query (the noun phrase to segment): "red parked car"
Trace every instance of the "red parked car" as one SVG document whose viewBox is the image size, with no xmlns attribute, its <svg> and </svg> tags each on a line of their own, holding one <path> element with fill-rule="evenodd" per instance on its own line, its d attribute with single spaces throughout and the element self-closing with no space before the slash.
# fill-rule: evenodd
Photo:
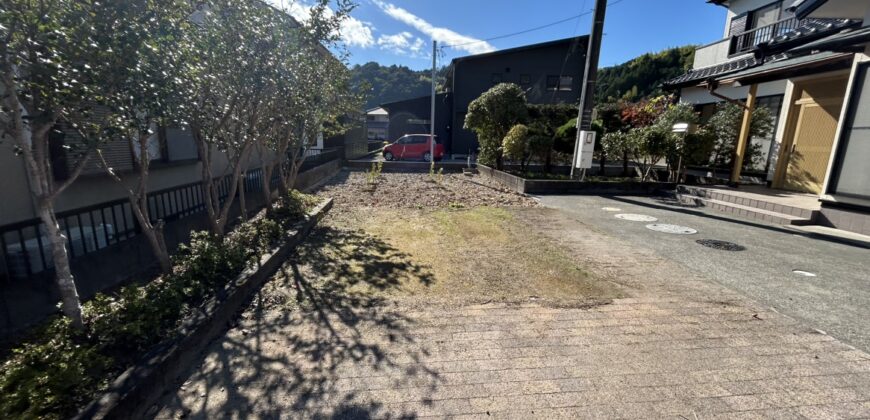
<svg viewBox="0 0 870 420">
<path fill-rule="evenodd" d="M 425 134 L 408 134 L 400 138 L 395 142 L 384 147 L 383 152 L 384 158 L 388 161 L 407 159 L 421 159 L 427 162 L 431 161 L 432 156 L 430 146 L 431 148 L 430 140 L 432 136 Z M 438 143 L 436 138 L 434 148 L 434 157 L 436 161 L 442 159 L 444 155 L 444 146 Z"/>
</svg>

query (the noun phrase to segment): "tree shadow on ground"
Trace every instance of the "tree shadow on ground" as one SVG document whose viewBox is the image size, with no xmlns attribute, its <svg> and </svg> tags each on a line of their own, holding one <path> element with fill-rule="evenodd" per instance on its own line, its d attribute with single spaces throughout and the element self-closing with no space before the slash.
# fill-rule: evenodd
<svg viewBox="0 0 870 420">
<path fill-rule="evenodd" d="M 257 295 L 236 326 L 211 346 L 201 366 L 193 369 L 189 380 L 165 400 L 158 418 L 291 417 L 350 419 L 386 418 L 416 418 L 417 414 L 403 406 L 402 391 L 413 389 L 407 396 L 415 401 L 426 401 L 422 396 L 433 393 L 441 382 L 439 374 L 425 365 L 424 358 L 430 351 L 412 335 L 410 330 L 415 322 L 381 294 L 399 287 L 403 281 L 416 281 L 429 285 L 434 278 L 427 268 L 413 263 L 410 258 L 383 241 L 362 232 L 331 227 L 320 227 Z"/>
</svg>

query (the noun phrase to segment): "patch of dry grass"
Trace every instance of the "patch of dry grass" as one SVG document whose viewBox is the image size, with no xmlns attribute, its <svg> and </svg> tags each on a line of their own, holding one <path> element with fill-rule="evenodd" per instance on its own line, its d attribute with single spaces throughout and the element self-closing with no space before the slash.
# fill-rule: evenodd
<svg viewBox="0 0 870 420">
<path fill-rule="evenodd" d="M 580 306 L 605 302 L 619 295 L 619 291 L 610 283 L 593 278 L 579 266 L 557 245 L 534 231 L 532 227 L 519 224 L 510 209 L 479 207 L 473 209 L 451 210 L 380 210 L 375 212 L 355 212 L 355 216 L 327 223 L 326 231 L 314 236 L 300 253 L 298 260 L 303 266 L 302 273 L 305 278 L 327 277 L 332 289 L 341 284 L 342 290 L 355 295 L 374 295 L 414 303 L 468 304 L 490 302 L 524 303 L 535 302 L 559 306 Z"/>
</svg>

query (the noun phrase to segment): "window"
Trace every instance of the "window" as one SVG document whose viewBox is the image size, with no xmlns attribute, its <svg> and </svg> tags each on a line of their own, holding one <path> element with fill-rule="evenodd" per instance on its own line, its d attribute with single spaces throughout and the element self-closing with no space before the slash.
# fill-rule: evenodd
<svg viewBox="0 0 870 420">
<path fill-rule="evenodd" d="M 781 5 L 778 1 L 777 3 L 771 4 L 755 10 L 750 15 L 750 29 L 758 28 L 772 24 L 779 20 Z"/>
<path fill-rule="evenodd" d="M 502 77 L 501 73 L 493 73 L 491 77 L 491 81 L 493 84 L 497 84 L 502 82 Z"/>
<path fill-rule="evenodd" d="M 531 76 L 528 74 L 521 74 L 519 80 L 520 84 L 525 85 L 527 85 L 531 83 Z"/>
<path fill-rule="evenodd" d="M 555 76 L 551 75 L 547 77 L 547 82 L 546 86 L 547 90 L 549 90 L 554 91 L 558 89 L 559 81 L 559 76 Z"/>
<path fill-rule="evenodd" d="M 561 76 L 559 80 L 559 90 L 562 91 L 571 91 L 573 88 L 573 77 L 571 76 Z"/>
<path fill-rule="evenodd" d="M 146 141 L 146 149 L 148 160 L 152 162 L 163 159 L 163 150 L 161 142 L 161 137 L 156 124 L 152 124 L 151 129 L 152 133 Z M 140 146 L 138 139 L 130 139 L 131 148 L 137 164 L 141 163 L 142 161 Z"/>
<path fill-rule="evenodd" d="M 167 151 L 166 155 L 167 161 L 172 162 L 196 160 L 199 159 L 197 147 L 191 132 L 183 128 L 177 127 L 167 127 L 164 129 L 165 135 L 165 142 Z"/>
<path fill-rule="evenodd" d="M 774 139 L 776 135 L 776 130 L 783 101 L 783 95 L 777 95 L 757 98 L 756 105 L 757 108 L 764 107 L 768 109 L 772 118 L 773 128 L 766 137 L 752 137 L 747 147 L 752 147 L 749 145 L 757 146 L 760 154 L 760 159 L 754 163 L 752 169 L 767 173 L 770 168 L 771 156 L 773 156 L 776 145 Z"/>
<path fill-rule="evenodd" d="M 870 151 L 870 63 L 863 63 L 857 70 L 849 103 L 837 152 L 837 157 L 832 173 L 834 177 L 832 184 L 833 193 L 863 199 L 870 199 L 870 166 L 867 162 Z"/>
<path fill-rule="evenodd" d="M 571 91 L 573 88 L 573 76 L 555 76 L 551 75 L 547 77 L 547 90 L 552 91 Z"/>
<path fill-rule="evenodd" d="M 386 137 L 386 130 L 382 128 L 369 128 L 367 132 L 367 136 L 369 140 L 384 140 Z"/>
</svg>

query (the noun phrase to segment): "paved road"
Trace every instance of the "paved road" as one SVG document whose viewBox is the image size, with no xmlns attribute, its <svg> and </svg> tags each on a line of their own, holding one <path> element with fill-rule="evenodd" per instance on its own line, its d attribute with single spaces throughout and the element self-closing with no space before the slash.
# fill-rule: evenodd
<svg viewBox="0 0 870 420">
<path fill-rule="evenodd" d="M 570 212 L 548 209 L 515 209 L 519 222 L 539 227 L 541 233 L 561 243 L 591 275 L 618 283 L 627 296 L 602 306 L 556 307 L 545 302 L 451 306 L 382 304 L 353 293 L 353 286 L 320 288 L 306 274 L 309 270 L 289 267 L 287 278 L 269 284 L 276 291 L 309 303 L 298 309 L 268 306 L 269 297 L 258 296 L 236 326 L 210 346 L 201 364 L 192 367 L 183 385 L 170 390 L 156 409 L 156 418 L 309 418 L 313 419 L 520 418 L 633 418 L 790 418 L 870 418 L 870 355 L 710 280 L 698 270 L 661 254 L 660 249 L 675 249 L 690 238 L 648 236 L 641 224 L 613 223 L 594 206 L 617 203 L 611 200 L 563 198 L 565 207 L 577 207 Z M 375 259 L 356 268 L 380 285 L 395 275 Z M 741 240 L 741 235 L 727 236 L 724 228 L 716 237 Z M 664 219 L 672 217 L 668 211 L 654 211 Z M 610 228 L 622 231 L 616 235 L 603 231 Z M 733 264 L 745 257 L 730 256 Z M 756 242 L 740 240 L 755 248 Z"/>
<path fill-rule="evenodd" d="M 730 288 L 866 351 L 870 351 L 870 250 L 854 246 L 808 237 L 777 225 L 731 218 L 713 210 L 701 210 L 674 205 L 672 201 L 658 198 L 573 196 L 541 196 L 542 204 L 566 211 L 579 221 L 678 263 L 692 271 Z M 619 220 L 613 216 L 618 213 L 634 213 L 654 216 L 662 223 L 682 225 L 699 230 L 695 235 L 678 235 L 655 232 L 646 228 L 647 223 Z M 733 242 L 746 247 L 746 251 L 732 252 L 710 249 L 695 243 L 699 239 L 715 239 Z M 793 269 L 815 273 L 817 277 L 806 277 L 795 274 Z M 620 208 L 620 212 L 603 211 L 604 207 Z"/>
</svg>

